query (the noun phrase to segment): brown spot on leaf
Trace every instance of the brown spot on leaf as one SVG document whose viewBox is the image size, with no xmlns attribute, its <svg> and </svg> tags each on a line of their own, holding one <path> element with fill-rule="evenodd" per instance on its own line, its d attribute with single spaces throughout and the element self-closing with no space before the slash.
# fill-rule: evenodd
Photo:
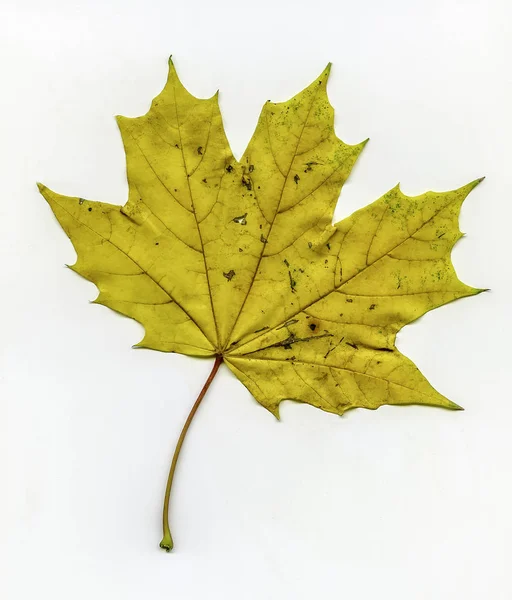
<svg viewBox="0 0 512 600">
<path fill-rule="evenodd" d="M 296 292 L 295 288 L 296 286 L 296 282 L 293 278 L 290 271 L 288 271 L 289 273 L 290 287 L 292 292 L 294 293 Z"/>
<path fill-rule="evenodd" d="M 241 182 L 244 187 L 246 187 L 247 190 L 250 191 L 252 190 L 252 183 L 250 177 L 246 176 L 248 175 L 243 174 L 242 177 Z"/>
<path fill-rule="evenodd" d="M 235 276 L 235 272 L 232 268 L 229 272 L 223 272 L 223 276 L 229 281 Z"/>
</svg>

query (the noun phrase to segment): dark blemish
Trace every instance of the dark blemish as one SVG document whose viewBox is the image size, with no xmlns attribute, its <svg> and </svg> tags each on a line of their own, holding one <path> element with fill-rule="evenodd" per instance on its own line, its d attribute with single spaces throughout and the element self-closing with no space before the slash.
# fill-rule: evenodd
<svg viewBox="0 0 512 600">
<path fill-rule="evenodd" d="M 92 211 L 92 207 L 89 207 L 88 210 L 90 213 Z"/>
<path fill-rule="evenodd" d="M 297 173 L 294 177 L 294 180 L 297 185 L 298 185 L 298 183 L 300 180 L 300 178 L 298 174 Z"/>
<path fill-rule="evenodd" d="M 308 242 L 308 246 L 311 250 L 312 246 L 312 242 Z"/>
<path fill-rule="evenodd" d="M 207 179 L 205 177 L 204 179 L 203 177 L 202 182 L 206 184 L 207 183 Z"/>
<path fill-rule="evenodd" d="M 197 153 L 200 155 L 204 154 L 203 153 L 203 149 L 202 146 L 199 146 L 197 149 Z"/>
<path fill-rule="evenodd" d="M 223 272 L 223 276 L 229 281 L 235 276 L 235 272 L 232 268 L 229 272 Z"/>
<path fill-rule="evenodd" d="M 294 355 L 295 356 L 287 357 L 286 360 L 288 360 L 292 361 L 296 360 L 296 356 Z"/>
<path fill-rule="evenodd" d="M 302 273 L 306 272 L 303 270 L 305 269 L 300 268 L 299 267 L 299 272 Z"/>
<path fill-rule="evenodd" d="M 325 259 L 324 262 L 324 264 L 327 264 L 328 263 L 328 259 Z"/>
<path fill-rule="evenodd" d="M 177 188 L 174 188 L 174 192 L 177 192 L 178 191 Z"/>
<path fill-rule="evenodd" d="M 393 352 L 393 350 L 389 348 L 377 348 L 378 351 Z"/>
<path fill-rule="evenodd" d="M 288 267 L 290 266 L 288 261 L 286 260 L 288 259 L 284 259 L 283 261 L 286 266 Z"/>
<path fill-rule="evenodd" d="M 343 277 L 342 272 L 343 274 L 342 268 L 341 266 L 339 271 L 340 277 L 341 280 Z"/>
<path fill-rule="evenodd" d="M 289 270 L 290 287 L 292 292 L 295 293 L 296 282 L 292 277 L 291 273 Z"/>
<path fill-rule="evenodd" d="M 309 315 L 305 317 L 307 318 L 305 319 L 309 319 L 312 317 Z"/>
<path fill-rule="evenodd" d="M 286 349 L 291 349 L 291 345 L 298 342 L 308 342 L 314 339 L 319 339 L 327 337 L 333 337 L 333 334 L 328 333 L 316 336 L 312 336 L 304 338 L 298 338 L 292 333 L 286 339 L 271 345 L 266 348 L 279 347 L 283 347 Z M 265 348 L 260 349 L 264 350 Z"/>
<path fill-rule="evenodd" d="M 249 171 L 251 174 L 254 170 L 254 165 L 250 164 L 252 165 L 249 165 Z"/>
<path fill-rule="evenodd" d="M 330 243 L 327 243 L 326 245 L 329 251 L 331 248 Z"/>
<path fill-rule="evenodd" d="M 230 346 L 230 347 L 235 345 L 239 343 L 239 340 L 232 342 Z"/>
<path fill-rule="evenodd" d="M 355 349 L 358 350 L 358 349 L 357 345 L 351 342 L 346 342 L 346 344 Z"/>
<path fill-rule="evenodd" d="M 243 249 L 241 248 L 237 249 L 240 251 L 238 252 L 243 252 Z"/>
<path fill-rule="evenodd" d="M 241 216 L 237 217 L 236 217 L 232 219 L 233 221 L 234 222 L 241 225 L 246 225 L 247 223 L 247 222 L 246 218 L 248 213 L 246 213 Z"/>
<path fill-rule="evenodd" d="M 312 166 L 314 165 L 318 165 L 319 163 L 312 161 L 306 163 L 306 167 L 307 167 L 304 172 L 308 172 L 312 171 Z"/>
<path fill-rule="evenodd" d="M 353 302 L 353 299 L 350 298 L 346 298 L 346 302 L 351 303 Z"/>
<path fill-rule="evenodd" d="M 343 317 L 343 314 L 345 313 L 340 313 L 339 316 L 342 317 Z"/>
<path fill-rule="evenodd" d="M 175 147 L 179 149 L 179 145 L 177 144 L 175 144 Z"/>
<path fill-rule="evenodd" d="M 82 205 L 84 201 L 84 200 L 83 198 L 79 198 L 78 203 L 79 201 L 79 205 Z"/>
<path fill-rule="evenodd" d="M 326 353 L 323 358 L 326 359 L 332 351 L 336 349 L 342 342 L 344 339 L 344 335 L 339 341 L 338 343 L 333 346 L 330 347 Z"/>
<path fill-rule="evenodd" d="M 262 224 L 260 224 L 259 227 L 260 231 L 262 228 Z"/>
<path fill-rule="evenodd" d="M 439 239 L 445 235 L 447 233 L 445 232 L 444 232 L 438 236 L 438 240 Z"/>
<path fill-rule="evenodd" d="M 258 189 L 260 189 L 260 186 L 258 186 Z"/>
<path fill-rule="evenodd" d="M 376 308 L 376 304 L 371 304 L 369 308 L 369 310 L 374 310 Z"/>
<path fill-rule="evenodd" d="M 264 327 L 263 327 L 255 331 L 254 332 L 254 333 L 258 333 L 263 331 L 267 329 L 270 329 L 268 328 L 270 327 L 266 326 Z"/>
<path fill-rule="evenodd" d="M 155 245 L 158 246 L 159 244 L 159 242 L 155 242 Z"/>
<path fill-rule="evenodd" d="M 376 364 L 381 364 L 381 361 L 376 361 Z"/>
<path fill-rule="evenodd" d="M 232 165 L 228 165 L 228 167 L 226 169 L 227 172 L 230 173 L 234 170 L 233 169 Z"/>
<path fill-rule="evenodd" d="M 283 324 L 283 325 L 277 328 L 276 331 L 282 329 L 298 322 L 298 319 L 291 319 Z"/>
<path fill-rule="evenodd" d="M 250 178 L 244 174 L 243 176 L 242 174 L 241 184 L 249 191 L 253 190 L 252 189 L 252 183 Z"/>
<path fill-rule="evenodd" d="M 316 331 L 315 330 L 317 326 L 315 323 L 311 323 L 310 325 L 309 323 L 309 327 L 312 331 Z"/>
<path fill-rule="evenodd" d="M 267 243 L 267 239 L 262 235 L 264 234 L 261 234 L 260 239 L 261 242 L 265 244 Z"/>
</svg>

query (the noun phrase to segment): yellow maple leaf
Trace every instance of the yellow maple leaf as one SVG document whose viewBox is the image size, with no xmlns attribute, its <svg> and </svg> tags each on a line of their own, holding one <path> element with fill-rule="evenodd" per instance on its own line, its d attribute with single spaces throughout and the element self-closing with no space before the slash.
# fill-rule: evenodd
<svg viewBox="0 0 512 600">
<path fill-rule="evenodd" d="M 167 520 L 169 494 L 178 453 L 191 420 L 221 362 L 225 362 L 259 402 L 278 417 L 280 402 L 290 398 L 338 414 L 355 407 L 375 409 L 384 404 L 421 404 L 460 408 L 430 386 L 415 365 L 395 348 L 396 332 L 428 311 L 453 300 L 483 292 L 460 282 L 449 258 L 453 246 L 460 237 L 458 217 L 463 200 L 481 179 L 447 193 L 430 192 L 414 197 L 405 196 L 397 186 L 375 202 L 333 226 L 332 217 L 340 191 L 365 144 L 346 145 L 334 133 L 334 113 L 326 93 L 330 64 L 311 85 L 287 102 L 265 104 L 253 136 L 240 162 L 234 158 L 224 131 L 217 95 L 205 100 L 193 97 L 180 82 L 171 60 L 167 84 L 142 118 L 117 118 L 126 151 L 129 198 L 124 207 L 59 195 L 40 184 L 39 188 L 74 245 L 79 259 L 72 269 L 96 284 L 101 292 L 95 301 L 137 320 L 146 328 L 140 347 L 195 356 L 216 356 L 215 366 L 182 432 L 170 473 L 164 510 L 164 548 L 173 547 Z"/>
</svg>

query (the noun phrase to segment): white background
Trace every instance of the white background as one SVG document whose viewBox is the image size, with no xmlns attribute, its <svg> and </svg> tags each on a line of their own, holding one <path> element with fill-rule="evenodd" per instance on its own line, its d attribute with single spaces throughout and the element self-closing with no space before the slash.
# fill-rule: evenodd
<svg viewBox="0 0 512 600">
<path fill-rule="evenodd" d="M 1 586 L 5 600 L 149 600 L 167 597 L 180 600 L 339 600 L 509 600 L 512 596 L 510 575 L 512 522 L 512 399 L 510 394 L 512 159 L 510 136 L 512 129 L 512 11 L 508 0 L 368 0 L 142 1 L 4 0 L 0 9 L 0 121 L 0 250 L 1 262 L 0 466 Z M 61 193 L 122 204 L 127 196 L 123 150 L 113 115 L 142 115 L 164 84 L 170 52 L 185 85 L 197 96 L 209 96 L 219 87 L 227 132 L 236 155 L 241 156 L 265 99 L 285 100 L 310 83 L 330 60 L 334 64 L 329 85 L 338 133 L 348 144 L 371 138 L 342 194 L 337 218 L 372 201 L 400 181 L 405 194 L 452 189 L 485 174 L 488 178 L 470 196 L 463 208 L 460 227 L 469 235 L 454 249 L 454 262 L 462 280 L 493 291 L 440 308 L 401 332 L 398 347 L 414 360 L 437 389 L 467 409 L 456 413 L 426 407 L 384 408 L 374 412 L 354 410 L 341 419 L 304 405 L 284 403 L 281 423 L 263 409 L 225 368 L 220 371 L 189 432 L 176 476 L 171 519 L 176 546 L 171 556 L 159 551 L 161 504 L 171 454 L 182 424 L 211 367 L 211 361 L 130 349 L 142 336 L 141 326 L 89 301 L 96 297 L 95 287 L 62 266 L 74 263 L 75 252 L 34 185 L 37 179 Z"/>
</svg>

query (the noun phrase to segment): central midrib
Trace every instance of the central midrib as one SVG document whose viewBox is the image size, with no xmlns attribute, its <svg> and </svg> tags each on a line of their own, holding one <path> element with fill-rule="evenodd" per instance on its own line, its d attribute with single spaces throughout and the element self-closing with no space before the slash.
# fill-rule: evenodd
<svg viewBox="0 0 512 600">
<path fill-rule="evenodd" d="M 219 333 L 217 321 L 215 313 L 208 268 L 207 263 L 205 250 L 199 222 L 198 220 L 191 188 L 187 165 L 184 153 L 181 133 L 181 129 L 178 111 L 178 104 L 176 96 L 176 90 L 174 82 L 173 85 L 173 92 L 177 126 L 179 138 L 179 144 L 183 162 L 192 209 L 197 228 L 201 246 L 203 250 L 202 254 L 203 256 L 204 266 L 207 285 L 209 295 L 213 321 L 215 325 L 216 339 L 215 347 L 218 347 L 219 343 Z"/>
<path fill-rule="evenodd" d="M 274 224 L 278 214 L 280 206 L 289 176 L 296 157 L 298 148 L 302 139 L 305 127 L 309 119 L 310 114 L 318 93 L 320 86 L 318 86 L 314 94 L 300 133 L 297 142 L 296 147 L 292 156 L 288 170 L 285 177 L 276 209 L 267 233 L 267 239 L 269 239 Z M 265 250 L 266 244 L 264 243 L 248 290 L 243 301 L 236 318 L 230 331 L 226 338 L 225 344 L 222 350 L 223 354 L 229 346 L 231 340 L 231 336 L 239 320 L 256 279 Z M 270 131 L 269 133 L 269 144 L 270 142 Z"/>
</svg>

